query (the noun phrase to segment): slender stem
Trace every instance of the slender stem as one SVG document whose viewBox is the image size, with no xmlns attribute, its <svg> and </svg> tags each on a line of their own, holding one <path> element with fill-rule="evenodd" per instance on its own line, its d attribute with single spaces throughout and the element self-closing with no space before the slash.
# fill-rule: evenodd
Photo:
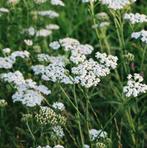
<svg viewBox="0 0 147 148">
<path fill-rule="evenodd" d="M 84 147 L 84 139 L 81 126 L 80 117 L 78 106 L 78 103 L 76 95 L 75 84 L 74 86 L 74 96 L 76 107 L 78 111 L 77 112 L 78 120 L 78 124 L 80 135 L 82 146 L 82 148 Z"/>
<path fill-rule="evenodd" d="M 30 126 L 29 125 L 27 121 L 26 124 L 26 125 L 31 135 L 33 140 L 35 141 L 35 137 L 31 130 Z"/>
<path fill-rule="evenodd" d="M 142 72 L 144 62 L 147 49 L 147 46 L 145 46 L 145 49 L 144 47 L 143 52 L 141 64 L 141 68 L 140 68 Z"/>
</svg>

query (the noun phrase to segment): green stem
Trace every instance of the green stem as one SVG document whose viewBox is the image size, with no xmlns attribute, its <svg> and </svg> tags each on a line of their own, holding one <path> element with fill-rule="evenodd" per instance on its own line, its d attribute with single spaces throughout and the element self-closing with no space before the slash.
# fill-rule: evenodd
<svg viewBox="0 0 147 148">
<path fill-rule="evenodd" d="M 76 95 L 75 84 L 74 86 L 74 96 L 76 107 L 78 111 L 77 112 L 78 120 L 78 124 L 80 135 L 82 146 L 82 148 L 84 147 L 84 139 L 81 126 L 80 117 L 78 106 L 78 103 Z"/>
<path fill-rule="evenodd" d="M 31 130 L 30 126 L 29 125 L 27 121 L 26 124 L 26 125 L 31 135 L 33 140 L 35 141 L 35 137 Z"/>
</svg>

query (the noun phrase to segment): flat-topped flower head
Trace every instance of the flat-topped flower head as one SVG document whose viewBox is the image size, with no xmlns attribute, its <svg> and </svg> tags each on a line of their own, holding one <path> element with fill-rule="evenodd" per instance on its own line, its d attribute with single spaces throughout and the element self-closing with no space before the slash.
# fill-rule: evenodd
<svg viewBox="0 0 147 148">
<path fill-rule="evenodd" d="M 20 102 L 24 105 L 31 107 L 38 105 L 41 105 L 41 103 L 44 99 L 44 96 L 42 95 L 49 95 L 51 92 L 46 86 L 42 85 L 37 85 L 37 83 L 30 79 L 27 79 L 25 80 L 21 72 L 17 71 L 12 73 L 12 72 L 1 74 L 0 77 L 3 81 L 7 82 L 14 85 L 14 88 L 16 88 L 16 92 L 12 95 L 13 102 Z"/>
<path fill-rule="evenodd" d="M 122 9 L 127 6 L 135 2 L 137 0 L 100 0 L 101 3 L 108 6 L 108 8 L 115 10 L 119 10 Z"/>
<path fill-rule="evenodd" d="M 132 38 L 135 39 L 140 39 L 142 42 L 147 44 L 147 31 L 146 30 L 142 30 L 138 32 L 133 32 L 131 35 Z"/>
<path fill-rule="evenodd" d="M 53 5 L 60 6 L 65 6 L 64 2 L 61 0 L 51 0 L 51 4 Z"/>
<path fill-rule="evenodd" d="M 125 13 L 124 15 L 124 19 L 128 21 L 132 24 L 142 23 L 147 22 L 147 16 L 143 14 L 135 13 L 136 14 L 132 13 Z"/>
<path fill-rule="evenodd" d="M 134 73 L 136 74 L 133 75 L 129 74 L 127 78 L 128 80 L 127 84 L 125 87 L 124 85 L 123 92 L 124 93 L 126 97 L 132 97 L 130 96 L 135 97 L 136 97 L 141 94 L 144 93 L 146 93 L 147 91 L 147 85 L 142 83 L 143 81 L 143 77 L 139 74 Z"/>
</svg>

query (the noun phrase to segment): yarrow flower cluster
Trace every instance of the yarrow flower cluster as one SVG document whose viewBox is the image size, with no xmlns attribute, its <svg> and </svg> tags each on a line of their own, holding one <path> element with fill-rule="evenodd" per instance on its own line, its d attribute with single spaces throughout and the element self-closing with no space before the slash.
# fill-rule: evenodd
<svg viewBox="0 0 147 148">
<path fill-rule="evenodd" d="M 9 69 L 11 69 L 12 68 L 14 63 L 15 63 L 17 58 L 19 57 L 25 59 L 23 58 L 28 58 L 29 56 L 29 52 L 27 51 L 16 51 L 12 53 L 11 54 L 11 55 L 4 57 L 0 57 L 0 68 Z M 4 49 L 3 50 L 4 55 L 6 53 L 10 53 L 10 49 L 7 48 L 6 50 L 6 48 Z"/>
<path fill-rule="evenodd" d="M 39 54 L 38 53 L 37 58 L 39 61 L 40 62 L 53 63 L 58 63 L 56 64 L 60 63 L 61 65 L 65 65 L 65 63 L 69 61 L 68 60 L 65 56 L 50 56 L 47 54 L 45 54 L 41 53 L 43 54 Z"/>
<path fill-rule="evenodd" d="M 123 9 L 125 7 L 137 1 L 135 0 L 100 0 L 101 3 L 108 6 L 108 8 L 115 10 Z"/>
<path fill-rule="evenodd" d="M 9 9 L 5 8 L 0 8 L 0 14 L 3 13 L 9 13 Z"/>
<path fill-rule="evenodd" d="M 51 0 L 51 4 L 54 5 L 65 6 L 64 2 L 61 0 Z"/>
<path fill-rule="evenodd" d="M 59 15 L 57 12 L 56 12 L 52 10 L 47 10 L 45 11 L 40 11 L 36 12 L 38 13 L 38 15 L 42 16 L 46 16 L 52 19 L 60 16 Z"/>
<path fill-rule="evenodd" d="M 93 60 L 93 59 L 86 60 L 82 63 L 77 66 L 72 68 L 72 73 L 76 75 L 75 79 L 74 77 L 74 82 L 76 83 L 80 83 L 81 85 L 86 87 L 88 88 L 92 86 L 97 86 L 100 81 L 100 77 L 101 77 L 105 76 L 109 74 L 111 69 L 115 69 L 117 65 L 117 57 L 111 55 L 107 56 L 104 52 L 104 54 L 102 54 L 98 52 L 96 54 L 96 58 L 99 60 L 99 64 L 98 62 Z"/>
<path fill-rule="evenodd" d="M 33 1 L 37 4 L 41 4 L 46 2 L 48 0 L 35 0 Z"/>
<path fill-rule="evenodd" d="M 4 107 L 8 105 L 7 101 L 3 99 L 0 99 L 0 107 Z"/>
<path fill-rule="evenodd" d="M 90 131 L 89 129 L 89 134 L 91 142 L 92 141 L 94 141 L 101 138 L 105 138 L 103 139 L 107 138 L 108 135 L 106 134 L 108 133 L 102 130 L 91 129 Z"/>
<path fill-rule="evenodd" d="M 76 64 L 83 62 L 86 60 L 86 55 L 87 55 L 91 54 L 94 49 L 91 45 L 87 44 L 83 45 L 85 44 L 79 44 L 81 43 L 77 40 L 72 38 L 65 38 L 61 39 L 59 41 L 55 41 L 51 43 L 50 42 L 50 47 L 51 47 L 56 50 L 60 48 L 61 47 L 66 51 L 71 51 L 70 61 L 71 61 Z"/>
<path fill-rule="evenodd" d="M 98 0 L 82 0 L 82 3 L 95 2 Z"/>
<path fill-rule="evenodd" d="M 54 110 L 49 107 L 44 106 L 40 106 L 40 108 L 39 113 L 36 113 L 35 117 L 38 123 L 42 125 L 46 125 L 48 124 L 52 126 L 63 125 L 65 125 L 66 121 L 66 118 L 60 114 L 57 114 Z"/>
<path fill-rule="evenodd" d="M 65 107 L 63 103 L 59 102 L 54 102 L 52 106 L 53 108 L 58 110 L 63 111 L 65 110 Z"/>
<path fill-rule="evenodd" d="M 134 75 L 129 74 L 127 78 L 128 78 L 128 81 L 126 86 L 124 86 L 123 90 L 124 94 L 128 97 L 132 97 L 130 96 L 135 97 L 136 97 L 141 94 L 144 93 L 146 93 L 147 91 L 147 85 L 142 83 L 143 81 L 143 77 L 139 74 L 135 73 Z"/>
<path fill-rule="evenodd" d="M 99 62 L 93 60 L 92 58 L 90 59 L 87 58 L 87 55 L 89 55 L 93 52 L 94 48 L 91 45 L 87 44 L 81 44 L 78 40 L 71 38 L 63 38 L 58 41 L 54 41 L 49 45 L 56 49 L 62 47 L 62 49 L 66 52 L 70 52 L 69 59 L 74 65 L 75 66 L 71 67 L 71 71 L 66 69 L 66 64 L 64 64 L 60 61 L 58 59 L 58 62 L 53 61 L 52 60 L 53 64 L 50 64 L 46 67 L 42 65 L 33 66 L 32 68 L 36 75 L 40 74 L 42 75 L 42 79 L 48 81 L 50 80 L 54 82 L 58 81 L 67 84 L 71 84 L 75 83 L 78 84 L 78 83 L 88 88 L 92 86 L 96 86 L 100 81 L 100 77 L 105 76 L 110 73 L 110 69 L 115 69 L 117 65 L 117 57 L 110 55 L 107 56 L 105 53 L 102 54 L 98 52 L 96 53 L 96 57 Z M 44 58 L 40 57 L 39 59 L 46 59 L 46 61 L 50 59 L 52 57 L 48 56 L 45 56 L 44 54 Z"/>
<path fill-rule="evenodd" d="M 132 38 L 137 39 L 141 39 L 141 41 L 147 44 L 147 31 L 146 30 L 142 30 L 139 32 L 133 32 L 131 35 Z"/>
<path fill-rule="evenodd" d="M 143 14 L 135 13 L 136 14 L 130 13 L 125 13 L 124 18 L 124 19 L 128 21 L 132 24 L 141 23 L 147 22 L 147 16 Z"/>
<path fill-rule="evenodd" d="M 0 75 L 0 78 L 6 82 L 10 83 L 10 84 L 12 83 L 17 90 L 12 96 L 13 102 L 17 102 L 17 101 L 22 103 L 23 104 L 27 106 L 32 107 L 36 105 L 41 105 L 42 100 L 44 100 L 44 96 L 41 94 L 48 95 L 52 92 L 45 86 L 43 85 L 37 85 L 33 80 L 29 79 L 27 79 L 25 80 L 21 72 L 17 71 L 13 73 L 12 72 L 6 73 Z"/>
<path fill-rule="evenodd" d="M 57 82 L 68 84 L 73 84 L 72 79 L 72 77 L 70 77 L 69 72 L 66 68 L 65 70 L 65 65 L 64 67 L 63 63 L 53 63 L 51 64 L 47 65 L 49 66 L 40 65 L 32 66 L 32 70 L 34 71 L 35 75 L 41 75 L 42 80 L 48 81 Z"/>
<path fill-rule="evenodd" d="M 65 148 L 61 145 L 57 145 L 53 147 L 52 147 L 48 145 L 44 146 L 38 146 L 35 148 Z"/>
<path fill-rule="evenodd" d="M 52 127 L 53 135 L 52 133 L 52 138 L 55 137 L 57 137 L 59 140 L 59 138 L 63 138 L 65 134 L 64 133 L 63 128 L 61 126 L 57 125 L 58 126 L 54 126 Z"/>
</svg>

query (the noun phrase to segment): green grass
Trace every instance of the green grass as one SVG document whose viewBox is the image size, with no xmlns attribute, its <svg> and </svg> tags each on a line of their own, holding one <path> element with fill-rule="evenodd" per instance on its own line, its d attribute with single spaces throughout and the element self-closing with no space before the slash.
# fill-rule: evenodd
<svg viewBox="0 0 147 148">
<path fill-rule="evenodd" d="M 63 102 L 66 108 L 65 112 L 63 113 L 67 119 L 67 123 L 64 127 L 65 137 L 61 140 L 55 140 L 50 137 L 50 132 L 48 127 L 42 127 L 36 123 L 34 117 L 27 122 L 21 122 L 22 114 L 29 113 L 33 115 L 38 111 L 39 107 L 29 108 L 19 103 L 13 103 L 11 96 L 16 91 L 7 84 L 1 81 L 0 86 L 0 99 L 4 99 L 8 102 L 8 106 L 0 108 L 0 148 L 24 148 L 37 147 L 39 144 L 43 146 L 49 144 L 51 145 L 62 144 L 67 148 L 82 148 L 83 143 L 91 145 L 91 148 L 95 148 L 89 139 L 88 130 L 92 128 L 105 130 L 107 132 L 111 142 L 107 147 L 114 148 L 142 148 L 147 147 L 147 93 L 134 98 L 125 98 L 122 93 L 123 85 L 125 85 L 127 80 L 127 75 L 130 73 L 144 73 L 144 81 L 147 82 L 147 58 L 146 60 L 147 53 L 145 53 L 143 63 L 142 60 L 145 47 L 146 45 L 136 40 L 132 40 L 130 36 L 133 31 L 139 31 L 147 28 L 146 24 L 135 25 L 133 28 L 127 23 L 120 22 L 120 27 L 117 32 L 115 24 L 116 13 L 111 12 L 107 7 L 103 7 L 98 3 L 94 10 L 90 4 L 82 4 L 80 0 L 64 0 L 66 6 L 64 8 L 52 6 L 48 3 L 40 5 L 35 5 L 32 0 L 22 0 L 15 6 L 11 6 L 6 3 L 5 0 L 0 0 L 0 7 L 5 7 L 9 9 L 11 13 L 0 16 L 0 49 L 8 47 L 12 49 L 12 51 L 21 50 L 28 50 L 31 54 L 31 59 L 24 61 L 20 60 L 14 65 L 13 70 L 8 70 L 0 69 L 0 73 L 19 70 L 23 73 L 25 78 L 31 78 L 41 84 L 45 84 L 53 93 L 46 98 L 48 103 L 44 102 L 43 105 L 51 104 L 56 101 L 60 101 Z M 61 52 L 51 50 L 48 45 L 52 41 L 67 37 L 72 37 L 84 44 L 91 44 L 95 49 L 94 51 L 106 52 L 119 57 L 117 70 L 102 79 L 98 86 L 87 89 L 78 85 L 66 85 L 58 83 L 46 82 L 42 81 L 39 77 L 34 75 L 30 68 L 33 65 L 39 64 L 36 61 L 35 56 L 38 52 L 32 47 L 27 47 L 24 43 L 24 39 L 28 38 L 26 34 L 21 33 L 23 29 L 33 26 L 37 29 L 41 28 L 50 23 L 55 23 L 60 26 L 60 30 L 55 32 L 52 36 L 45 38 L 40 38 L 30 37 L 33 41 L 35 45 L 39 45 L 41 49 L 41 52 L 49 53 L 51 55 L 57 55 Z M 102 38 L 102 32 L 98 29 L 98 35 L 92 27 L 96 14 L 103 11 L 107 12 L 110 18 L 110 26 Z M 43 10 L 48 10 L 50 9 L 55 10 L 60 13 L 60 17 L 53 20 L 37 16 L 32 16 L 32 11 Z M 147 14 L 147 4 L 146 0 L 140 0 L 138 3 L 133 5 L 128 11 L 133 12 L 138 12 Z M 125 59 L 124 55 L 130 52 L 136 57 L 131 61 Z M 118 17 L 121 18 L 124 12 L 122 10 Z M 135 69 L 131 68 L 131 64 L 135 64 Z"/>
</svg>

